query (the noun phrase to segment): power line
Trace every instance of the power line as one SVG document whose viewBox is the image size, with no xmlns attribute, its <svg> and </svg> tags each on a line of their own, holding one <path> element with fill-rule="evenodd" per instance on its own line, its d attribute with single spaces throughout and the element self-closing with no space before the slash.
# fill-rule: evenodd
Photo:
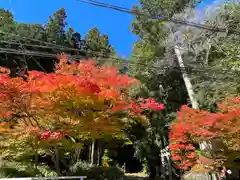
<svg viewBox="0 0 240 180">
<path fill-rule="evenodd" d="M 25 44 L 21 44 L 27 46 L 28 46 L 40 48 L 52 49 L 65 50 L 73 51 L 83 53 L 89 53 L 89 52 L 93 54 L 95 55 L 99 55 L 100 52 L 92 51 L 88 51 L 90 52 L 84 51 L 79 49 L 66 47 L 44 41 L 32 38 L 22 36 L 12 33 L 5 32 L 0 30 L 0 33 L 5 34 L 11 35 L 12 36 L 16 36 L 20 38 L 21 39 L 25 39 L 41 43 L 48 45 L 50 46 L 37 45 Z M 5 43 L 11 44 L 10 43 L 9 41 L 8 41 L 0 41 L 0 42 Z M 18 45 L 21 45 L 20 43 L 12 42 L 11 40 L 12 44 Z M 142 59 L 149 59 L 149 57 L 140 57 Z M 110 57 L 112 58 L 117 60 L 116 57 Z M 102 55 L 101 53 L 100 57 Z M 138 58 L 139 58 L 139 57 L 135 57 Z"/>
<path fill-rule="evenodd" d="M 5 40 L 0 41 L 0 42 L 5 43 L 11 44 L 10 43 L 17 45 L 17 44 L 26 46 L 39 48 L 54 49 L 70 51 L 73 51 L 83 53 L 92 53 L 94 55 L 101 57 L 105 56 L 99 52 L 95 51 L 84 51 L 80 49 L 72 48 L 60 45 L 55 44 L 48 42 L 37 39 L 21 36 L 17 34 L 6 32 L 0 30 L 0 35 L 1 33 L 4 34 L 19 37 L 21 39 L 25 39 L 41 43 L 49 45 L 47 46 L 39 45 L 27 44 L 22 43 L 18 43 L 11 41 L 3 41 Z M 141 56 L 142 57 L 132 55 L 131 57 L 138 59 L 147 59 L 145 60 L 151 59 L 151 57 L 147 57 Z M 118 58 L 110 55 L 109 53 L 108 56 L 108 57 L 116 60 L 127 61 L 129 60 L 127 60 L 122 58 Z M 180 50 L 188 50 L 190 49 L 180 48 Z M 154 57 L 156 61 L 159 58 Z"/>
<path fill-rule="evenodd" d="M 197 28 L 204 29 L 211 31 L 220 32 L 226 32 L 229 34 L 235 34 L 240 35 L 240 32 L 232 29 L 228 29 L 217 27 L 208 26 L 206 25 L 192 22 L 186 21 L 181 20 L 173 19 L 159 15 L 157 16 L 153 16 L 143 13 L 138 12 L 135 10 L 130 9 L 122 7 L 109 4 L 95 1 L 93 0 L 76 0 L 76 1 L 87 4 L 100 7 L 106 8 L 121 12 L 139 16 L 144 17 L 150 19 L 155 19 L 160 20 L 166 22 L 171 22 L 177 24 L 193 27 Z"/>
<path fill-rule="evenodd" d="M 66 50 L 65 47 L 58 48 L 60 47 L 58 46 L 44 46 L 40 45 L 26 44 L 20 43 L 9 41 L 1 41 L 0 39 L 0 42 L 10 44 L 32 47 L 41 48 L 51 49 L 55 49 Z M 91 53 L 92 53 L 99 56 L 99 57 L 107 59 L 108 58 L 109 58 L 121 61 L 125 63 L 131 63 L 130 61 L 123 59 L 115 57 L 108 55 L 107 56 L 99 52 L 92 51 Z M 40 52 L 28 51 L 28 55 L 30 55 L 32 53 L 37 56 L 41 56 L 39 55 L 44 54 L 51 57 L 55 57 L 57 55 L 53 54 L 45 53 Z M 152 57 L 145 57 L 131 56 L 140 59 L 149 59 Z M 71 49 L 75 49 L 73 50 L 78 51 L 82 53 L 87 53 L 87 51 L 79 50 L 80 49 L 69 48 Z M 76 55 L 72 55 L 71 57 L 74 58 L 83 58 L 83 56 Z M 224 71 L 223 69 L 219 69 L 220 72 Z M 143 63 L 143 61 L 141 64 L 147 65 L 147 63 Z M 17 50 L 15 49 L 6 49 L 9 50 Z M 140 64 L 140 62 L 136 63 L 133 64 Z M 203 68 L 203 70 L 206 70 L 206 68 Z M 230 70 L 224 70 L 228 72 Z M 185 64 L 188 65 L 193 65 L 191 64 Z M 24 54 L 22 51 L 21 54 Z M 70 58 L 70 54 L 69 56 Z M 215 68 L 214 70 L 216 70 Z"/>
<path fill-rule="evenodd" d="M 14 54 L 17 55 L 33 55 L 41 57 L 53 57 L 51 58 L 57 57 L 57 55 L 48 53 L 35 52 L 31 51 L 24 51 L 26 52 L 22 51 L 19 51 L 14 49 L 4 48 L 0 48 L 0 53 Z"/>
<path fill-rule="evenodd" d="M 0 39 L 0 43 L 4 43 L 9 44 L 18 45 L 32 47 L 40 48 L 51 49 L 55 49 L 55 48 L 60 50 L 64 50 L 68 49 L 67 47 L 63 47 L 59 48 L 59 46 L 46 46 L 40 45 L 26 44 L 17 42 L 9 41 L 1 41 Z M 105 59 L 109 58 L 120 61 L 124 63 L 133 63 L 125 59 L 119 58 L 109 55 L 108 54 L 106 58 L 106 55 L 99 52 L 91 51 L 91 53 L 98 56 L 98 57 L 105 58 Z M 56 55 L 54 54 L 44 53 L 40 52 L 28 51 L 27 54 L 30 55 L 33 53 L 33 55 L 39 56 L 43 56 L 41 55 L 44 54 L 48 57 L 56 57 Z M 151 59 L 151 57 L 144 57 L 132 56 L 133 58 L 142 59 Z M 80 49 L 69 48 L 77 51 L 78 51 L 82 53 L 87 53 L 87 51 L 79 50 Z M 83 58 L 83 56 L 75 55 L 70 56 L 73 58 Z M 138 64 L 147 65 L 147 63 L 143 63 L 138 62 L 133 64 Z M 24 55 L 24 52 L 16 52 L 19 54 Z M 13 50 L 17 50 L 15 49 L 4 49 L 9 51 Z M 219 69 L 220 72 L 224 71 L 221 69 Z M 228 72 L 230 70 L 224 70 Z M 186 64 L 189 65 L 193 65 L 191 64 Z M 204 70 L 206 70 L 205 67 Z M 154 58 L 157 59 L 159 58 Z M 54 45 L 53 43 L 52 45 Z"/>
<path fill-rule="evenodd" d="M 55 47 L 56 49 L 56 47 L 61 49 L 62 48 L 67 49 L 65 50 L 79 51 L 79 49 L 70 48 L 59 45 L 44 41 L 32 38 L 27 37 L 12 33 L 1 31 L 3 30 L 0 30 L 0 34 L 3 33 L 1 34 L 5 34 L 18 37 L 21 39 L 25 39 L 41 43 L 51 46 Z"/>
<path fill-rule="evenodd" d="M 52 49 L 65 50 L 78 52 L 82 53 L 86 52 L 85 53 L 88 51 L 84 51 L 80 49 L 73 48 L 60 45 L 44 41 L 38 39 L 32 38 L 27 37 L 12 33 L 2 31 L 1 29 L 0 31 L 0 35 L 1 33 L 3 34 L 19 37 L 20 39 L 24 39 L 37 42 L 42 43 L 47 45 L 49 46 L 37 45 L 27 44 L 21 43 L 17 43 L 13 41 L 6 41 L 2 40 L 0 42 L 4 43 L 8 43 L 9 44 L 11 42 L 13 44 L 18 45 L 22 45 L 34 47 L 41 48 Z M 92 53 L 99 53 L 100 52 L 93 51 L 89 51 Z M 96 55 L 98 54 L 94 54 Z"/>
<path fill-rule="evenodd" d="M 0 42 L 9 44 L 22 45 L 31 47 L 42 48 L 50 49 L 69 50 L 83 53 L 87 53 L 87 51 L 85 51 L 78 49 L 66 47 L 40 40 L 32 38 L 22 36 L 12 33 L 11 33 L 0 31 L 0 33 L 7 34 L 12 36 L 16 36 L 20 38 L 25 39 L 31 40 L 37 42 L 44 43 L 51 46 L 36 45 L 30 44 L 26 44 L 9 41 L 3 41 L 5 40 L 0 41 Z M 16 49 L 4 49 L 9 51 L 8 53 L 23 55 L 30 55 L 46 57 L 57 57 L 56 54 L 45 53 L 39 52 L 29 51 L 25 52 L 21 51 L 15 51 L 13 52 L 11 51 Z M 99 57 L 107 59 L 108 58 L 114 59 L 123 62 L 121 63 L 134 64 L 131 62 L 125 59 L 115 57 L 108 55 L 107 56 L 98 52 L 91 51 L 91 53 L 98 56 Z M 232 70 L 214 69 L 206 68 L 202 68 L 201 71 L 202 72 L 207 70 L 208 71 L 228 72 Z M 152 57 L 144 57 L 132 56 L 132 57 L 140 59 L 149 59 Z M 76 58 L 76 59 L 80 58 L 81 60 L 83 57 L 84 56 L 73 55 L 72 58 Z M 190 68 L 191 70 L 196 69 L 200 70 L 197 68 L 191 67 L 189 66 L 192 64 L 186 64 L 188 67 L 185 68 Z M 137 62 L 139 63 L 134 63 L 135 64 L 142 65 L 146 66 L 148 64 Z M 163 66 L 151 66 L 154 68 L 160 68 Z M 168 68 L 171 67 L 173 66 L 168 66 Z M 232 71 L 235 72 L 239 72 L 237 71 Z M 159 58 L 155 58 L 155 60 L 157 59 Z M 1 51 L 1 47 L 0 49 Z"/>
<path fill-rule="evenodd" d="M 28 50 L 20 51 L 15 49 L 7 48 L 0 48 L 0 53 L 12 54 L 19 55 L 35 56 L 44 57 L 57 58 L 57 56 L 56 54 L 48 53 L 44 53 L 36 51 L 26 51 Z M 202 72 L 209 73 L 207 72 L 216 73 L 220 73 L 225 72 L 225 74 L 227 74 L 240 73 L 237 71 L 232 71 L 232 72 L 228 70 L 220 69 L 201 68 L 195 68 L 187 65 L 183 70 L 193 72 Z M 160 66 L 152 65 L 148 68 L 152 68 L 154 69 L 156 68 L 160 70 L 170 70 L 168 69 L 177 70 L 181 70 L 181 69 L 181 67 L 175 66 Z M 122 61 L 123 65 L 129 65 L 127 66 L 138 65 L 143 66 L 147 68 L 147 65 L 149 64 L 143 63 L 136 63 L 129 61 Z M 77 58 L 81 59 L 84 58 L 81 56 L 76 56 L 73 58 L 79 59 Z M 110 59 L 112 58 L 108 58 L 102 57 L 104 59 Z M 73 56 L 68 56 L 71 57 Z"/>
<path fill-rule="evenodd" d="M 15 45 L 21 45 L 31 47 L 41 48 L 48 49 L 53 49 L 64 50 L 62 51 L 66 50 L 70 50 L 69 49 L 73 51 L 73 50 L 79 52 L 84 53 L 88 53 L 88 51 L 84 51 L 79 49 L 69 48 L 66 47 L 50 46 L 37 45 L 29 44 L 19 43 L 11 41 L 1 41 L 0 39 L 0 43 L 3 43 Z M 100 57 L 104 57 L 104 54 L 99 53 L 101 52 L 90 51 L 91 53 Z M 110 58 L 117 60 L 127 61 L 128 60 L 124 60 L 116 57 L 111 57 L 110 55 L 106 55 Z M 76 55 L 72 55 L 73 58 L 78 58 L 78 57 L 82 58 L 82 56 Z M 47 55 L 49 55 L 53 57 L 57 55 L 51 54 L 48 53 Z M 11 51 L 13 49 L 7 49 Z M 24 54 L 22 51 L 20 54 Z M 37 57 L 39 54 L 40 53 L 37 53 Z"/>
<path fill-rule="evenodd" d="M 39 48 L 54 49 L 70 51 L 73 51 L 83 53 L 91 53 L 98 56 L 104 56 L 101 54 L 99 55 L 100 52 L 92 51 L 84 51 L 79 49 L 66 47 L 44 41 L 43 41 L 36 39 L 22 36 L 12 33 L 11 33 L 0 31 L 0 33 L 5 34 L 11 35 L 12 36 L 16 36 L 23 39 L 27 39 L 33 41 L 43 43 L 47 45 L 49 45 L 50 46 L 37 45 L 27 44 L 23 44 L 22 45 Z M 6 41 L 0 41 L 0 42 L 5 43 L 19 45 L 21 45 L 21 44 L 21 43 L 12 42 Z M 112 59 L 116 59 L 117 60 L 121 58 L 111 57 Z M 150 57 L 145 57 L 148 58 Z M 142 58 L 144 58 L 143 56 Z"/>
<path fill-rule="evenodd" d="M 36 39 L 25 37 L 16 34 L 4 32 L 0 31 L 0 33 L 7 34 L 9 34 L 13 36 L 19 36 L 19 38 L 32 40 L 33 41 L 44 43 L 51 46 L 36 45 L 30 44 L 26 44 L 12 41 L 8 41 L 0 40 L 0 42 L 8 44 L 21 45 L 32 47 L 40 48 L 51 49 L 66 50 L 78 52 L 83 53 L 87 53 L 89 52 L 95 55 L 102 56 L 104 55 L 99 53 L 101 52 L 93 51 L 86 51 L 74 48 L 71 48 L 47 42 Z M 148 59 L 152 57 L 146 57 L 140 56 L 142 57 L 136 56 L 130 56 L 140 59 Z M 115 57 L 111 56 L 110 57 L 117 60 L 120 59 Z M 127 61 L 126 58 L 125 61 Z"/>
</svg>

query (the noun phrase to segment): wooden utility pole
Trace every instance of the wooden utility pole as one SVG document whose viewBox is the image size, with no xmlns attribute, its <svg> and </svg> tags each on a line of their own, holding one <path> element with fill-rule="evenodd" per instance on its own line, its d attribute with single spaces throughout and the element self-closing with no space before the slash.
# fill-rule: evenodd
<svg viewBox="0 0 240 180">
<path fill-rule="evenodd" d="M 174 50 L 176 54 L 177 58 L 181 71 L 184 82 L 190 99 L 191 105 L 192 103 L 192 108 L 197 109 L 199 109 L 199 105 L 196 98 L 195 94 L 193 90 L 193 87 L 186 71 L 182 58 L 180 48 L 176 45 L 174 45 Z M 212 149 L 211 143 L 204 141 L 200 143 L 199 142 L 200 149 L 203 150 L 207 150 L 209 153 Z"/>
<path fill-rule="evenodd" d="M 191 105 L 192 103 L 192 108 L 197 109 L 199 109 L 199 105 L 196 98 L 193 88 L 193 87 L 186 71 L 181 54 L 180 48 L 179 46 L 175 44 L 175 39 L 173 31 L 172 33 L 171 33 L 174 46 L 174 51 L 177 57 L 178 63 L 179 64 L 182 75 L 185 84 L 186 90 L 187 88 L 188 95 L 190 99 Z M 201 150 L 207 150 L 207 151 L 210 155 L 212 151 L 212 146 L 211 142 L 203 141 L 204 142 L 200 142 L 199 145 Z"/>
<path fill-rule="evenodd" d="M 196 98 L 195 99 L 195 94 L 193 90 L 193 88 L 187 73 L 185 69 L 185 68 L 181 55 L 181 53 L 178 46 L 176 45 L 174 45 L 174 50 L 176 54 L 178 61 L 181 71 L 184 82 L 190 99 L 192 106 L 194 109 L 198 109 L 199 107 L 199 105 Z"/>
</svg>

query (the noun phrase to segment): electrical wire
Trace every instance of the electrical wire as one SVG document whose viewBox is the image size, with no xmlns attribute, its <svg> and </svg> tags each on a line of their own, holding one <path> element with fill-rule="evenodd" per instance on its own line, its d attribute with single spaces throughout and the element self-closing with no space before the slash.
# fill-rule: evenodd
<svg viewBox="0 0 240 180">
<path fill-rule="evenodd" d="M 36 39 L 25 37 L 15 34 L 11 33 L 3 32 L 0 31 L 0 33 L 7 34 L 9 34 L 13 36 L 19 36 L 19 38 L 32 40 L 33 41 L 44 43 L 51 46 L 35 45 L 31 44 L 27 44 L 11 41 L 0 40 L 1 43 L 11 44 L 18 45 L 22 45 L 26 46 L 39 48 L 52 49 L 64 50 L 69 51 L 73 51 L 83 53 L 89 53 L 86 51 L 74 48 L 71 48 L 47 42 Z M 89 51 L 93 54 L 98 56 L 102 56 L 104 55 L 99 52 L 95 51 Z M 152 57 L 148 57 L 140 56 L 142 57 L 136 56 L 130 56 L 139 59 L 149 59 Z M 117 60 L 121 58 L 118 58 L 112 56 L 110 57 Z M 186 50 L 188 49 L 180 48 L 182 50 Z M 123 61 L 127 61 L 126 59 Z M 122 58 L 120 59 L 122 60 Z"/>
<path fill-rule="evenodd" d="M 57 55 L 48 53 L 34 52 L 27 51 L 23 52 L 25 51 L 20 51 L 12 49 L 6 48 L 0 48 L 0 53 L 14 54 L 17 55 L 33 55 L 41 57 L 53 57 L 51 58 L 57 57 Z"/>
<path fill-rule="evenodd" d="M 92 0 L 76 0 L 76 1 L 87 4 L 104 8 L 110 9 L 121 12 L 139 16 L 144 17 L 150 19 L 155 19 L 160 20 L 164 22 L 171 22 L 177 24 L 193 27 L 207 30 L 211 31 L 220 32 L 224 32 L 229 34 L 233 34 L 240 35 L 240 31 L 238 31 L 231 29 L 227 29 L 218 27 L 214 27 L 198 23 L 197 23 L 186 21 L 181 20 L 173 19 L 159 15 L 157 16 L 153 16 L 143 13 L 138 12 L 135 10 L 130 9 L 122 7 L 96 1 Z"/>
<path fill-rule="evenodd" d="M 12 33 L 5 32 L 0 30 L 0 33 L 18 37 L 21 39 L 25 39 L 41 43 L 48 45 L 49 46 L 36 45 L 24 44 L 22 45 L 28 46 L 40 48 L 53 49 L 64 50 L 69 51 L 73 51 L 82 53 L 86 53 L 87 52 L 79 49 L 66 47 L 44 41 L 43 41 L 36 39 L 22 36 Z M 91 52 L 92 54 L 101 56 L 102 54 L 99 55 L 100 52 L 92 51 Z M 9 43 L 9 41 L 7 41 L 1 40 L 2 43 Z M 21 43 L 12 42 L 11 40 L 12 44 L 18 45 L 17 44 L 21 45 L 19 44 Z M 149 59 L 149 57 L 139 57 L 142 59 Z M 117 60 L 116 57 L 110 57 L 112 58 Z M 138 57 L 136 56 L 136 58 L 140 58 Z"/>
<path fill-rule="evenodd" d="M 182 70 L 190 72 L 194 72 L 209 73 L 209 72 L 214 73 L 221 73 L 222 75 L 223 71 L 225 74 L 233 74 L 240 73 L 237 71 L 232 71 L 232 72 L 228 70 L 220 69 L 201 68 L 195 68 L 187 65 L 187 66 L 183 68 L 176 66 L 160 66 L 152 65 L 148 68 L 153 68 L 153 69 L 157 68 L 159 70 L 170 70 L 168 69 L 177 70 Z M 27 51 L 29 50 L 20 51 L 15 49 L 7 48 L 0 48 L 0 53 L 12 54 L 19 55 L 36 56 L 43 57 L 58 58 L 58 55 L 50 53 L 44 53 L 36 51 Z M 144 63 L 136 63 L 129 61 L 124 61 L 123 60 L 122 65 L 134 66 L 139 65 L 147 68 L 148 64 Z M 80 59 L 80 60 L 84 57 L 82 56 L 77 56 L 73 57 L 76 59 Z M 111 58 L 101 57 L 103 58 L 101 59 L 113 59 Z M 73 56 L 67 55 L 65 56 L 70 57 L 72 57 Z M 84 61 L 86 60 L 81 60 Z"/>
<path fill-rule="evenodd" d="M 0 39 L 0 43 L 3 43 L 17 45 L 22 45 L 30 47 L 42 48 L 51 49 L 55 49 L 66 50 L 66 49 L 62 47 L 60 49 L 59 46 L 53 47 L 55 46 L 45 46 L 39 45 L 25 44 L 9 41 L 1 41 Z M 120 61 L 120 62 L 130 64 L 128 63 L 140 64 L 145 66 L 147 65 L 147 61 L 146 63 L 139 63 L 141 62 L 136 63 L 123 59 L 111 56 L 112 55 L 106 55 L 109 57 L 104 57 L 107 56 L 103 54 L 98 52 L 91 52 L 94 54 L 98 56 L 99 57 L 107 59 L 111 58 L 112 59 Z M 56 57 L 56 55 L 54 54 L 45 53 L 39 52 L 29 51 L 28 50 L 27 55 L 32 55 L 41 56 L 43 53 L 43 57 L 45 55 L 48 57 Z M 81 59 L 84 57 L 82 56 L 77 55 L 73 55 L 70 57 L 77 59 Z M 80 49 L 75 49 L 73 50 L 78 51 L 82 53 L 87 53 L 87 51 L 79 50 Z M 229 72 L 229 70 L 227 70 L 219 69 L 219 73 L 220 72 L 224 71 Z M 24 52 L 16 52 L 19 54 L 24 55 Z M 191 66 L 193 64 L 187 64 L 185 63 L 186 66 Z M 10 51 L 16 49 L 4 49 Z M 141 57 L 133 56 L 133 57 L 141 59 Z M 202 68 L 202 71 L 206 71 L 206 68 Z M 160 66 L 155 66 L 155 68 L 160 68 Z M 152 58 L 150 57 L 146 57 L 148 59 Z M 69 57 L 71 56 L 69 55 L 65 55 Z M 218 69 L 214 69 L 215 72 Z M 143 59 L 145 59 L 145 58 L 144 56 Z M 72 49 L 74 48 L 69 48 Z M 185 67 L 187 68 L 189 67 Z M 193 68 L 192 66 L 191 68 Z"/>
<path fill-rule="evenodd" d="M 18 37 L 21 39 L 26 39 L 31 40 L 37 42 L 44 43 L 50 46 L 37 45 L 20 43 L 10 41 L 6 41 L 2 40 L 0 42 L 9 44 L 22 45 L 31 47 L 42 48 L 50 49 L 69 50 L 77 52 L 86 53 L 88 52 L 78 49 L 66 47 L 40 40 L 32 38 L 22 36 L 12 33 L 5 32 L 0 30 L 0 33 Z M 16 50 L 14 49 L 4 49 L 10 51 L 9 53 L 15 54 L 14 53 L 21 55 L 25 55 L 24 54 L 37 56 L 50 57 L 56 57 L 56 54 L 52 54 L 46 53 L 37 52 L 29 51 L 25 53 L 19 51 L 11 52 L 11 50 Z M 212 71 L 217 72 L 215 71 L 222 72 L 228 72 L 232 70 L 226 69 L 219 69 L 213 68 L 215 69 L 206 68 L 202 68 L 201 71 Z M 133 63 L 131 62 L 125 59 L 114 57 L 110 55 L 109 54 L 107 58 L 109 58 L 114 59 L 126 64 Z M 104 58 L 106 59 L 105 55 L 101 54 L 102 53 L 92 51 L 91 53 L 99 57 Z M 145 57 L 131 56 L 138 59 L 149 59 L 152 57 Z M 78 59 L 82 59 L 83 57 L 84 56 L 73 55 L 72 58 Z M 190 66 L 193 64 L 184 64 L 190 67 L 184 67 L 187 68 L 191 67 L 190 68 L 191 70 L 195 69 L 195 70 L 200 68 L 195 68 Z M 139 65 L 143 65 L 146 66 L 147 64 L 138 62 Z M 162 68 L 159 66 L 151 66 L 154 68 Z M 235 70 L 234 73 L 239 71 Z M 181 47 L 180 50 L 182 50 Z M 136 63 L 134 63 L 134 64 L 138 64 Z M 0 49 L 1 51 L 1 47 Z"/>
<path fill-rule="evenodd" d="M 51 46 L 53 46 L 59 48 L 63 48 L 67 50 L 77 51 L 75 50 L 79 51 L 78 49 L 70 48 L 59 45 L 44 41 L 32 38 L 27 37 L 12 33 L 2 31 L 1 29 L 0 31 L 0 35 L 2 32 L 2 34 L 14 36 L 21 38 L 19 39 L 24 39 L 33 41 L 45 44 Z"/>
</svg>

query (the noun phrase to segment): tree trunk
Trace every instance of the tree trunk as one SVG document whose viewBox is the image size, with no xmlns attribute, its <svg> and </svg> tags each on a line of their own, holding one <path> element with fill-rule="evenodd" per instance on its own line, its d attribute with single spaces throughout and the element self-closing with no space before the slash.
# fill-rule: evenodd
<svg viewBox="0 0 240 180">
<path fill-rule="evenodd" d="M 81 153 L 81 149 L 79 148 L 77 148 L 76 151 L 76 160 L 77 162 L 80 158 Z"/>
<path fill-rule="evenodd" d="M 207 40 L 208 48 L 206 54 L 204 65 L 205 63 L 206 67 L 209 63 L 209 56 L 211 49 L 211 42 L 210 44 L 211 39 L 210 38 Z"/>
<path fill-rule="evenodd" d="M 102 162 L 103 150 L 103 144 L 102 140 L 98 140 L 98 154 L 97 165 L 100 166 L 101 166 Z"/>
<path fill-rule="evenodd" d="M 38 161 L 38 153 L 39 152 L 35 151 L 34 155 L 35 161 L 34 159 L 35 164 L 34 162 L 34 168 L 37 169 Z"/>
<path fill-rule="evenodd" d="M 88 158 L 88 161 L 91 162 L 91 153 L 92 149 L 91 151 L 92 147 L 92 144 L 89 144 Z"/>
<path fill-rule="evenodd" d="M 170 156 L 171 155 L 167 156 L 167 160 L 168 166 L 169 167 L 168 169 L 169 173 L 168 171 L 169 175 L 169 180 L 172 180 L 173 175 L 172 174 L 172 165 L 170 157 Z"/>
<path fill-rule="evenodd" d="M 80 160 L 81 150 L 81 148 L 76 148 L 76 150 L 75 148 L 71 159 L 71 163 L 73 164 L 78 161 Z"/>
<path fill-rule="evenodd" d="M 161 158 L 161 162 L 160 169 L 162 176 L 166 176 L 166 172 L 165 159 L 165 155 L 161 153 L 160 154 Z"/>
<path fill-rule="evenodd" d="M 37 170 L 38 162 L 38 152 L 35 147 L 36 146 L 32 146 L 32 147 L 34 150 L 34 157 L 33 168 Z M 3 163 L 3 161 L 0 155 L 0 168 L 1 166 L 1 160 Z"/>
<path fill-rule="evenodd" d="M 95 140 L 92 140 L 91 151 L 91 158 L 90 165 L 93 166 L 94 164 L 94 160 L 95 146 Z"/>
<path fill-rule="evenodd" d="M 57 172 L 57 176 L 60 176 L 61 175 L 59 163 L 59 153 L 58 149 L 55 149 L 55 158 L 53 158 L 55 166 L 56 172 Z"/>
</svg>

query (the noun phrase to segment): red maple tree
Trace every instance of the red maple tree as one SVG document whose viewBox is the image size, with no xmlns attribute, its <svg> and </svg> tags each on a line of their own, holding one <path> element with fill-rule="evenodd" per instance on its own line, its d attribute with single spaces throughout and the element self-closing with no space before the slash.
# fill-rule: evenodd
<svg viewBox="0 0 240 180">
<path fill-rule="evenodd" d="M 202 141 L 217 139 L 224 143 L 229 149 L 235 151 L 239 151 L 240 149 L 240 99 L 238 96 L 233 98 L 229 98 L 222 102 L 218 104 L 218 106 L 220 111 L 216 113 L 211 113 L 207 111 L 193 109 L 186 106 L 183 106 L 178 113 L 176 118 L 173 122 L 169 136 L 170 138 L 170 149 L 172 153 L 172 158 L 178 166 L 178 167 L 182 169 L 187 170 L 197 163 L 198 157 L 196 153 L 196 149 L 193 145 Z"/>
<path fill-rule="evenodd" d="M 146 120 L 141 112 L 148 110 L 160 111 L 164 109 L 164 105 L 156 103 L 154 99 L 143 99 L 135 100 L 130 97 L 129 92 L 132 85 L 140 83 L 135 79 L 127 76 L 119 74 L 116 68 L 109 66 L 98 67 L 95 61 L 74 62 L 73 64 L 68 65 L 65 58 L 60 58 L 60 62 L 55 73 L 47 73 L 35 71 L 30 71 L 28 79 L 26 81 L 20 78 L 11 78 L 6 74 L 0 74 L 0 114 L 2 118 L 10 119 L 17 116 L 17 121 L 10 121 L 3 127 L 9 127 L 8 135 L 12 138 L 25 139 L 33 136 L 37 139 L 42 141 L 57 140 L 62 140 L 65 136 L 91 138 L 98 138 L 104 136 L 122 134 L 122 130 L 126 122 L 121 120 L 124 118 L 132 118 L 142 120 Z M 118 114 L 124 112 L 124 116 Z"/>
</svg>

